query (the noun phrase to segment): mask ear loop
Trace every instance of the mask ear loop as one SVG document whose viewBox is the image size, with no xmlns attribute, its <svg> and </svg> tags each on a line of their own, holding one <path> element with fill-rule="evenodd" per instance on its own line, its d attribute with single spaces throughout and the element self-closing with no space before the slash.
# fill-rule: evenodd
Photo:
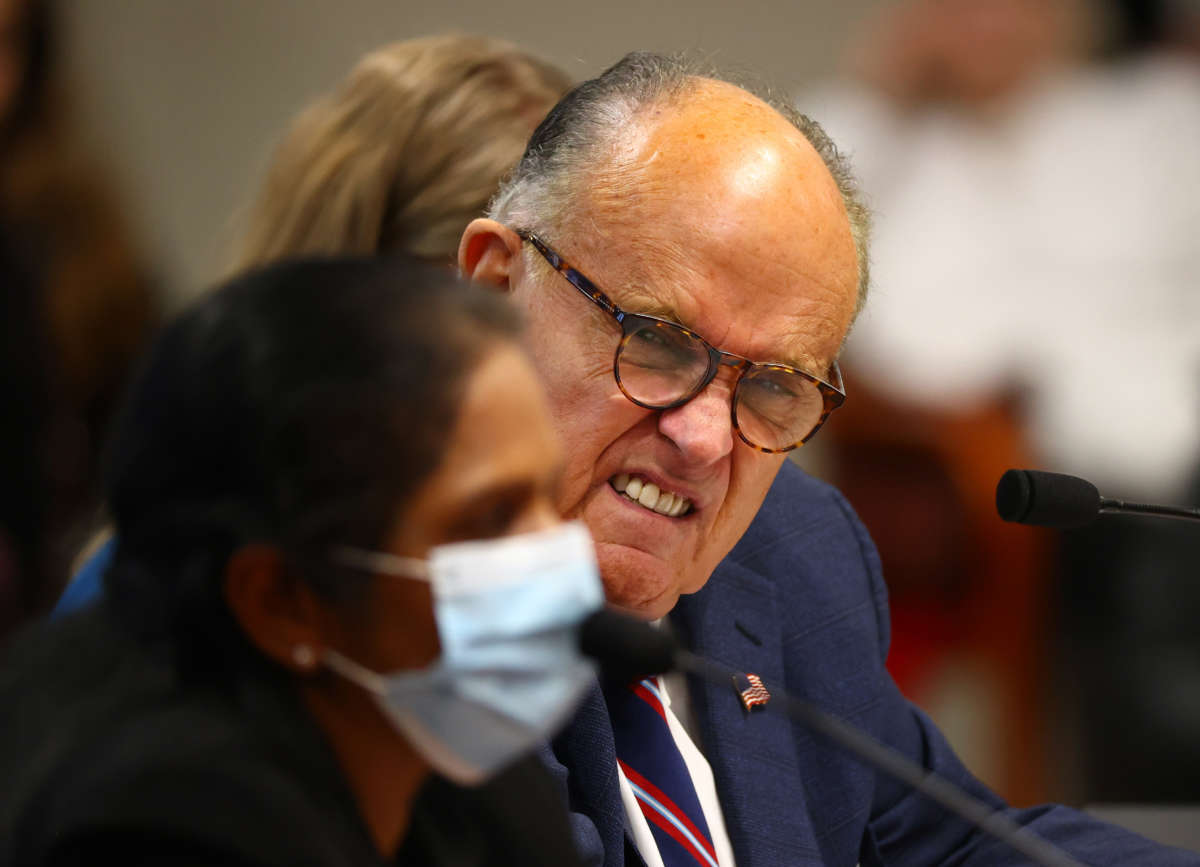
<svg viewBox="0 0 1200 867">
<path fill-rule="evenodd" d="M 425 560 L 382 552 L 370 551 L 347 546 L 340 546 L 332 550 L 331 559 L 339 565 L 370 572 L 417 579 L 430 582 L 429 566 Z M 366 690 L 379 696 L 386 696 L 388 691 L 386 677 L 331 649 L 326 649 L 321 654 L 323 663 L 333 671 Z"/>
<path fill-rule="evenodd" d="M 412 578 L 429 582 L 431 578 L 427 560 L 382 552 L 370 551 L 344 546 L 332 550 L 332 559 L 340 565 L 371 572 L 377 572 L 395 576 Z"/>
<path fill-rule="evenodd" d="M 325 649 L 322 654 L 322 660 L 326 666 L 349 681 L 366 690 L 379 696 L 387 696 L 387 679 L 381 675 L 331 649 Z"/>
</svg>

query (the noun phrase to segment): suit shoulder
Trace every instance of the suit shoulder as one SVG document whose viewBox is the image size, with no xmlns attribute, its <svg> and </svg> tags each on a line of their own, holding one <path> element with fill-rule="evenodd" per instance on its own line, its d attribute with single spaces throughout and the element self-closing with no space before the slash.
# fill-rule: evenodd
<svg viewBox="0 0 1200 867">
<path fill-rule="evenodd" d="M 887 593 L 878 554 L 867 531 L 844 496 L 829 484 L 812 477 L 790 462 L 784 464 L 756 518 L 728 559 L 767 578 L 775 586 L 782 604 L 794 617 L 802 613 L 807 624 L 840 618 L 848 610 L 861 608 L 869 625 L 872 644 L 886 648 L 890 639 Z"/>
<path fill-rule="evenodd" d="M 751 568 L 773 552 L 786 554 L 790 558 L 817 549 L 810 544 L 816 536 L 823 539 L 826 547 L 834 546 L 851 561 L 858 560 L 863 568 L 878 571 L 878 558 L 868 533 L 851 506 L 836 488 L 807 474 L 789 460 L 783 465 L 754 520 L 730 556 L 734 561 Z"/>
</svg>

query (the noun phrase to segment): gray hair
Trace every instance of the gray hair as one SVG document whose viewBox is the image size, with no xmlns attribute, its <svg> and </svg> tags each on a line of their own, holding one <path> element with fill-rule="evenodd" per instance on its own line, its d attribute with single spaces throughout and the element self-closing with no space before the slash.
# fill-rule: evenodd
<svg viewBox="0 0 1200 867">
<path fill-rule="evenodd" d="M 679 102 L 706 79 L 736 84 L 761 99 L 793 124 L 818 153 L 834 179 L 848 215 L 857 255 L 858 277 L 857 313 L 865 303 L 869 281 L 868 247 L 871 215 L 863 201 L 849 162 L 818 123 L 797 110 L 794 106 L 759 87 L 748 87 L 679 56 L 669 57 L 646 52 L 633 52 L 600 75 L 577 86 L 554 107 L 533 134 L 520 162 L 503 184 L 489 207 L 489 216 L 498 221 L 530 230 L 542 225 L 559 226 L 564 222 L 564 209 L 576 191 L 576 183 L 601 162 L 606 151 L 615 147 L 636 117 L 653 108 Z"/>
</svg>

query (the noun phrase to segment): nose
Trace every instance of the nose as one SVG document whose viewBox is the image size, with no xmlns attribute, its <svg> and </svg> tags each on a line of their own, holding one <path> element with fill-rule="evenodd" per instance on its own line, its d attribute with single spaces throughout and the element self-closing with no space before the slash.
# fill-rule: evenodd
<svg viewBox="0 0 1200 867">
<path fill-rule="evenodd" d="M 735 436 L 731 419 L 731 405 L 733 397 L 733 377 L 720 375 L 689 402 L 675 408 L 660 411 L 658 431 L 675 445 L 692 466 L 702 467 L 713 465 L 731 453 Z"/>
</svg>

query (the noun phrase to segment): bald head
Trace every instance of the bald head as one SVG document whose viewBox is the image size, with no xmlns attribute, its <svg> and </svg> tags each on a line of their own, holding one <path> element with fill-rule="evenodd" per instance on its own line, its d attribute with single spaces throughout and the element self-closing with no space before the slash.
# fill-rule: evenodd
<svg viewBox="0 0 1200 867">
<path fill-rule="evenodd" d="M 768 188 L 800 170 L 807 190 L 792 203 L 803 207 L 795 213 L 778 212 L 785 223 L 800 227 L 811 205 L 820 200 L 837 199 L 853 245 L 857 278 L 857 310 L 865 299 L 868 283 L 867 247 L 869 220 L 848 165 L 818 124 L 792 108 L 711 76 L 681 60 L 637 52 L 626 57 L 597 78 L 583 83 L 559 103 L 536 131 L 519 166 L 493 202 L 490 216 L 509 225 L 549 232 L 577 221 L 586 206 L 621 205 L 611 210 L 634 220 L 642 202 L 652 204 L 664 194 L 684 194 L 687 185 L 697 179 L 725 181 L 720 211 L 729 214 L 727 206 L 768 193 Z M 696 190 L 694 198 L 699 207 L 715 205 Z M 705 196 L 719 192 L 710 182 Z"/>
<path fill-rule="evenodd" d="M 601 241 L 614 231 L 636 240 L 625 251 L 635 269 L 640 261 L 660 274 L 676 262 L 678 271 L 695 269 L 697 260 L 688 251 L 700 246 L 714 256 L 766 263 L 787 247 L 786 260 L 801 270 L 779 278 L 787 285 L 812 281 L 828 289 L 828 299 L 847 303 L 850 309 L 828 311 L 834 321 L 852 312 L 857 302 L 857 250 L 844 198 L 822 157 L 799 129 L 768 104 L 737 86 L 709 79 L 699 79 L 666 110 L 640 114 L 607 156 L 588 169 L 558 227 L 570 230 L 585 226 Z M 688 280 L 697 275 L 681 273 L 675 279 Z"/>
</svg>

